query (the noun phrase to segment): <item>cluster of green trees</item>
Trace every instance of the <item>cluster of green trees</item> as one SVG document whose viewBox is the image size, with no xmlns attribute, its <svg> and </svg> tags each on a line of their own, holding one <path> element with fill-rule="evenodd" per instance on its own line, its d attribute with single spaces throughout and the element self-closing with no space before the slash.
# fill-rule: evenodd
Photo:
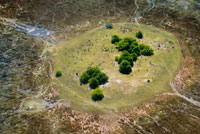
<svg viewBox="0 0 200 134">
<path fill-rule="evenodd" d="M 149 56 L 153 55 L 154 53 L 153 49 L 148 46 L 143 44 L 139 44 L 136 40 L 130 37 L 127 37 L 122 39 L 118 36 L 117 35 L 113 35 L 112 38 L 111 43 L 116 45 L 116 49 L 117 47 L 118 51 L 122 51 L 121 55 L 120 56 L 116 56 L 115 59 L 118 62 L 120 69 L 119 69 L 121 73 L 126 74 L 127 74 L 131 73 L 132 69 L 130 69 L 134 66 L 133 62 L 135 62 L 140 55 Z"/>
<path fill-rule="evenodd" d="M 101 72 L 101 70 L 97 67 L 89 67 L 80 77 L 80 83 L 83 84 L 87 84 L 89 83 L 90 88 L 93 89 L 97 88 L 98 86 L 104 84 L 108 81 L 108 77 L 105 73 Z"/>
<path fill-rule="evenodd" d="M 98 89 L 99 85 L 106 84 L 104 83 L 108 82 L 108 76 L 104 73 L 97 67 L 89 67 L 80 77 L 80 83 L 83 84 L 87 84 L 89 83 L 90 88 L 93 89 L 94 89 L 91 94 L 93 100 L 96 101 L 102 100 L 104 97 L 103 92 L 99 87 Z"/>
</svg>

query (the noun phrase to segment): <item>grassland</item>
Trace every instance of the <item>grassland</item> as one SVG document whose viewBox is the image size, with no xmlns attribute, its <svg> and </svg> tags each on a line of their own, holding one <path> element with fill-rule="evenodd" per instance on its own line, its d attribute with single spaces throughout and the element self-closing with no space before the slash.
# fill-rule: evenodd
<svg viewBox="0 0 200 134">
<path fill-rule="evenodd" d="M 85 112 L 101 112 L 105 113 L 110 112 L 120 112 L 121 109 L 131 106 L 140 104 L 153 98 L 158 94 L 171 91 L 169 84 L 170 80 L 172 80 L 176 71 L 179 69 L 181 60 L 181 52 L 177 40 L 172 34 L 160 29 L 150 26 L 142 25 L 138 25 L 130 23 L 121 23 L 119 24 L 114 24 L 114 29 L 110 30 L 104 28 L 103 26 L 92 30 L 60 44 L 55 49 L 55 71 L 58 69 L 62 70 L 63 76 L 59 78 L 55 81 L 60 93 L 60 96 L 64 102 L 68 102 L 75 109 Z M 110 43 L 111 39 L 111 36 L 115 34 L 121 37 L 135 37 L 135 33 L 139 30 L 143 31 L 144 35 L 144 39 L 137 41 L 151 46 L 154 50 L 154 56 L 148 57 L 140 56 L 135 65 L 131 74 L 129 75 L 124 75 L 119 72 L 118 64 L 114 60 L 115 56 L 120 55 L 114 45 Z M 97 66 L 109 76 L 109 83 L 101 87 L 104 91 L 105 99 L 100 102 L 93 102 L 90 95 L 91 89 L 86 85 L 80 85 L 79 76 L 90 66 Z M 150 79 L 150 84 L 146 81 Z"/>
</svg>

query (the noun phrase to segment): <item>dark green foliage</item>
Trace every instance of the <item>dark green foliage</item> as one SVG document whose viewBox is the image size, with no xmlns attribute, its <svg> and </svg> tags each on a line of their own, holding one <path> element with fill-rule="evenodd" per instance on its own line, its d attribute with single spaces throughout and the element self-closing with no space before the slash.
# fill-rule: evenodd
<svg viewBox="0 0 200 134">
<path fill-rule="evenodd" d="M 57 77 L 61 77 L 62 75 L 62 71 L 61 70 L 57 70 L 56 73 L 55 77 L 56 76 Z"/>
<path fill-rule="evenodd" d="M 114 26 L 110 23 L 107 23 L 106 25 L 106 29 L 112 29 L 113 27 Z"/>
<path fill-rule="evenodd" d="M 133 59 L 133 61 L 137 61 L 137 59 L 138 55 L 135 53 L 130 54 L 132 55 Z"/>
<path fill-rule="evenodd" d="M 108 82 L 108 77 L 105 73 L 101 72 L 101 70 L 97 67 L 89 67 L 80 77 L 80 83 L 83 84 L 87 84 L 89 81 L 89 86 L 93 89 L 97 88 L 99 85 L 104 84 L 107 82 Z"/>
<path fill-rule="evenodd" d="M 132 70 L 131 67 L 130 63 L 126 60 L 123 60 L 120 64 L 120 72 L 124 74 L 130 74 Z"/>
<path fill-rule="evenodd" d="M 114 35 L 112 37 L 111 43 L 114 44 L 118 43 L 118 42 L 122 39 L 118 37 L 120 36 Z"/>
<path fill-rule="evenodd" d="M 101 72 L 99 68 L 97 67 L 92 67 L 88 68 L 86 72 L 87 72 L 87 73 L 90 77 L 90 78 L 94 77 L 99 73 Z"/>
<path fill-rule="evenodd" d="M 103 90 L 99 88 L 94 89 L 91 93 L 91 96 L 93 101 L 101 101 L 104 97 Z"/>
<path fill-rule="evenodd" d="M 118 50 L 119 51 L 123 51 L 119 58 L 119 56 L 117 56 L 115 57 L 115 61 L 117 61 L 120 66 L 120 72 L 125 74 L 129 74 L 131 71 L 131 66 L 135 65 L 132 63 L 135 61 L 137 61 L 137 59 L 140 55 L 149 56 L 153 55 L 154 54 L 153 49 L 148 46 L 143 44 L 139 44 L 136 40 L 130 37 L 128 37 L 121 39 L 117 36 L 115 34 L 112 38 L 112 43 L 114 43 L 118 46 L 116 47 Z M 138 33 L 138 37 L 141 38 L 143 37 L 142 33 L 140 30 Z M 115 42 L 115 38 L 120 40 L 121 41 L 118 40 L 116 42 Z M 127 61 L 125 62 L 122 65 L 122 61 Z M 128 61 L 129 65 L 125 65 Z"/>
<path fill-rule="evenodd" d="M 138 45 L 138 44 L 135 39 L 131 38 L 132 37 L 128 37 L 123 39 L 117 44 L 117 48 L 119 51 L 128 50 L 126 51 L 132 50 L 133 47 Z"/>
<path fill-rule="evenodd" d="M 104 84 L 108 81 L 108 76 L 104 73 L 102 72 L 98 74 L 95 78 L 98 80 L 99 84 L 99 85 Z"/>
<path fill-rule="evenodd" d="M 132 67 L 133 65 L 133 56 L 127 51 L 123 51 L 122 54 L 121 54 L 119 59 L 118 60 L 118 64 L 120 64 L 123 60 L 127 60 L 130 64 Z"/>
<path fill-rule="evenodd" d="M 136 36 L 138 39 L 142 39 L 143 37 L 143 33 L 140 31 L 139 30 L 136 34 Z"/>
<path fill-rule="evenodd" d="M 87 84 L 89 79 L 90 79 L 90 77 L 87 72 L 84 72 L 80 77 L 80 83 L 83 84 Z"/>
<path fill-rule="evenodd" d="M 150 56 L 154 54 L 154 53 L 153 49 L 149 48 L 147 49 L 145 49 L 141 51 L 141 54 L 145 56 Z"/>
<path fill-rule="evenodd" d="M 90 79 L 89 80 L 89 85 L 91 89 L 94 89 L 98 87 L 99 86 L 99 82 L 96 78 L 92 78 Z"/>
<path fill-rule="evenodd" d="M 152 81 L 148 80 L 146 81 L 149 83 Z"/>
</svg>

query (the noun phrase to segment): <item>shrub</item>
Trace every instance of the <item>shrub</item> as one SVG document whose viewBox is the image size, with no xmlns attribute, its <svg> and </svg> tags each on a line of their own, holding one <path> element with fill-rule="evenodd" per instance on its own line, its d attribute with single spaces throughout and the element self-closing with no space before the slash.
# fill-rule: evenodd
<svg viewBox="0 0 200 134">
<path fill-rule="evenodd" d="M 115 61 L 117 61 L 117 63 L 120 57 L 119 56 L 115 56 Z"/>
<path fill-rule="evenodd" d="M 91 89 L 94 89 L 98 87 L 99 86 L 99 82 L 96 78 L 92 78 L 90 79 L 89 80 L 89 85 Z"/>
<path fill-rule="evenodd" d="M 133 65 L 133 58 L 131 54 L 127 51 L 123 51 L 122 54 L 121 54 L 119 59 L 118 60 L 118 64 L 120 64 L 123 60 L 127 60 L 130 64 L 132 67 Z"/>
<path fill-rule="evenodd" d="M 114 35 L 112 37 L 111 43 L 114 44 L 118 43 L 118 42 L 122 39 L 118 37 L 120 36 Z"/>
<path fill-rule="evenodd" d="M 120 64 L 120 72 L 124 74 L 128 74 L 131 73 L 132 70 L 131 67 L 130 63 L 126 60 L 123 60 Z"/>
<path fill-rule="evenodd" d="M 99 85 L 104 84 L 108 81 L 108 76 L 104 73 L 102 72 L 98 74 L 95 78 L 98 80 L 99 84 Z"/>
<path fill-rule="evenodd" d="M 132 55 L 133 59 L 133 61 L 137 61 L 137 59 L 138 55 L 135 53 L 130 54 Z"/>
<path fill-rule="evenodd" d="M 86 72 L 87 72 L 87 73 L 90 77 L 90 78 L 94 77 L 99 73 L 101 72 L 99 68 L 97 67 L 92 67 L 88 68 Z"/>
<path fill-rule="evenodd" d="M 83 84 L 87 84 L 89 79 L 90 79 L 90 77 L 87 72 L 84 72 L 80 77 L 80 83 Z"/>
<path fill-rule="evenodd" d="M 57 70 L 56 73 L 55 77 L 56 76 L 57 77 L 61 77 L 62 75 L 62 71 L 61 70 Z"/>
<path fill-rule="evenodd" d="M 138 44 L 135 39 L 131 38 L 132 37 L 128 37 L 123 39 L 117 44 L 117 47 L 119 51 L 128 50 L 126 51 L 132 50 L 132 49 L 135 45 L 139 45 Z"/>
<path fill-rule="evenodd" d="M 152 48 L 148 48 L 147 50 L 147 48 L 143 50 L 142 49 L 141 54 L 145 56 L 149 56 L 154 55 L 154 52 Z"/>
<path fill-rule="evenodd" d="M 113 27 L 114 26 L 110 23 L 107 23 L 106 25 L 106 29 L 112 29 Z"/>
<path fill-rule="evenodd" d="M 143 33 L 140 31 L 139 30 L 136 34 L 136 36 L 138 39 L 142 39 L 143 37 Z"/>
<path fill-rule="evenodd" d="M 141 52 L 139 47 L 138 46 L 134 46 L 131 51 L 131 53 L 135 53 L 139 56 Z"/>
<path fill-rule="evenodd" d="M 91 96 L 93 101 L 101 101 L 104 97 L 103 90 L 99 88 L 94 89 L 91 93 Z"/>
<path fill-rule="evenodd" d="M 150 83 L 151 82 L 148 78 L 147 82 Z"/>
</svg>

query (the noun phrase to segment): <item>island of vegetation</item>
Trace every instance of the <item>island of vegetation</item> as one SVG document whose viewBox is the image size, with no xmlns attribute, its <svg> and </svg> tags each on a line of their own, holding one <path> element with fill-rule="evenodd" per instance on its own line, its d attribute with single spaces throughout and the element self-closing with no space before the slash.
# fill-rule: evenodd
<svg viewBox="0 0 200 134">
<path fill-rule="evenodd" d="M 116 49 L 117 47 L 118 51 L 122 51 L 121 55 L 120 56 L 116 56 L 115 59 L 118 63 L 120 68 L 119 71 L 124 74 L 130 74 L 134 65 L 133 61 L 134 62 L 138 60 L 136 59 L 141 55 L 146 56 L 150 56 L 154 54 L 154 53 L 153 49 L 149 46 L 148 45 L 140 44 L 134 39 L 131 37 L 126 37 L 122 39 L 118 36 L 117 35 L 113 35 L 112 38 L 111 43 L 116 45 Z M 138 38 L 143 38 L 143 35 L 141 31 L 140 31 L 135 35 L 137 36 L 138 34 Z"/>
</svg>

